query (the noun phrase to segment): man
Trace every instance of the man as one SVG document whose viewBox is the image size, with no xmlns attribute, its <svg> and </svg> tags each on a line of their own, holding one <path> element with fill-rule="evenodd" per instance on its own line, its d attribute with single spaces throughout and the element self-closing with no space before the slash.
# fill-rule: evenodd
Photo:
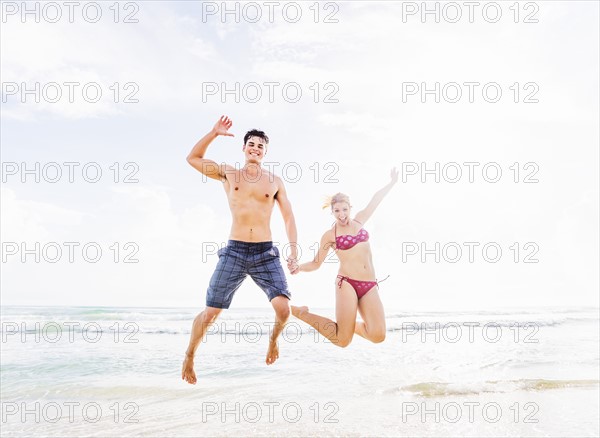
<svg viewBox="0 0 600 438">
<path fill-rule="evenodd" d="M 245 155 L 245 166 L 239 170 L 227 164 L 219 164 L 203 157 L 209 145 L 218 136 L 234 136 L 228 132 L 233 123 L 227 116 L 222 116 L 211 131 L 194 146 L 187 159 L 192 166 L 208 177 L 221 181 L 228 199 L 233 221 L 227 246 L 218 251 L 219 260 L 208 287 L 205 310 L 195 317 L 189 344 L 182 368 L 182 378 L 193 385 L 197 381 L 193 366 L 195 352 L 207 329 L 215 321 L 222 310 L 228 308 L 235 292 L 249 274 L 267 295 L 275 311 L 275 324 L 271 334 L 266 359 L 267 366 L 273 364 L 279 356 L 277 339 L 289 317 L 289 300 L 291 296 L 287 288 L 287 283 L 279 258 L 279 251 L 271 242 L 270 219 L 275 201 L 279 204 L 292 252 L 287 264 L 290 272 L 297 268 L 297 231 L 291 206 L 282 179 L 263 169 L 260 165 L 267 152 L 268 138 L 264 131 L 250 130 L 245 136 L 242 150 Z"/>
</svg>

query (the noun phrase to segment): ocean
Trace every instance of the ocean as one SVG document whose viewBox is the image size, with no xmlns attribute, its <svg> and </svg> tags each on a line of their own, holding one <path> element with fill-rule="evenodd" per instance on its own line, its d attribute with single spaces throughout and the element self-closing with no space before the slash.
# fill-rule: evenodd
<svg viewBox="0 0 600 438">
<path fill-rule="evenodd" d="M 199 382 L 192 386 L 181 380 L 181 368 L 193 319 L 200 309 L 164 308 L 2 306 L 1 314 L 2 326 L 0 390 L 2 409 L 1 437 L 37 436 L 60 437 L 100 436 L 104 437 L 305 436 L 365 436 L 490 437 L 505 436 L 592 437 L 600 435 L 599 417 L 600 375 L 599 310 L 595 308 L 550 308 L 455 312 L 387 312 L 387 340 L 375 345 L 357 336 L 347 348 L 337 347 L 292 316 L 279 343 L 280 359 L 270 367 L 264 363 L 274 315 L 270 308 L 225 310 L 200 346 L 194 363 Z M 310 309 L 332 317 L 334 309 Z"/>
</svg>

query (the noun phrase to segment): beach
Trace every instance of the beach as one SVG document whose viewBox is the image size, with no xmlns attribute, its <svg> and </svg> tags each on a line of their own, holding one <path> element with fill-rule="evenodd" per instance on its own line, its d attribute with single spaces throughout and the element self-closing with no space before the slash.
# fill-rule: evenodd
<svg viewBox="0 0 600 438">
<path fill-rule="evenodd" d="M 302 436 L 598 436 L 599 365 L 598 308 L 553 309 L 513 309 L 509 311 L 453 312 L 387 312 L 387 340 L 376 345 L 356 336 L 349 348 L 338 348 L 292 316 L 280 340 L 280 359 L 270 367 L 264 363 L 273 316 L 271 309 L 232 309 L 224 312 L 198 349 L 195 365 L 199 383 L 190 385 L 181 380 L 181 365 L 196 310 L 173 308 L 65 307 L 30 307 L 8 306 L 2 308 L 2 358 L 1 362 L 2 436 Z M 333 309 L 312 309 L 333 316 Z"/>
</svg>

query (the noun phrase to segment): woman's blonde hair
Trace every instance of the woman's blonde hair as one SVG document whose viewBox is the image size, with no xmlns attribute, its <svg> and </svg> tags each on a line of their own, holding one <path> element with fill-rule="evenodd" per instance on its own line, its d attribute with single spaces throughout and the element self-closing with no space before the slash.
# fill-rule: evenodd
<svg viewBox="0 0 600 438">
<path fill-rule="evenodd" d="M 322 207 L 324 209 L 329 207 L 332 208 L 335 203 L 342 202 L 346 202 L 350 207 L 350 201 L 349 196 L 340 192 L 339 192 L 335 194 L 335 195 L 327 197 Z"/>
</svg>

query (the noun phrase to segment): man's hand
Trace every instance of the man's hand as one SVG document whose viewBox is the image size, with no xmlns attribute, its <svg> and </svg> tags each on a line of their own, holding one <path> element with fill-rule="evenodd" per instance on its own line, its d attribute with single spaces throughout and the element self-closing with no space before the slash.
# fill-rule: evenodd
<svg viewBox="0 0 600 438">
<path fill-rule="evenodd" d="M 212 131 L 217 135 L 230 136 L 234 136 L 234 134 L 228 132 L 232 125 L 232 121 L 228 117 L 223 115 L 214 126 Z"/>
</svg>

